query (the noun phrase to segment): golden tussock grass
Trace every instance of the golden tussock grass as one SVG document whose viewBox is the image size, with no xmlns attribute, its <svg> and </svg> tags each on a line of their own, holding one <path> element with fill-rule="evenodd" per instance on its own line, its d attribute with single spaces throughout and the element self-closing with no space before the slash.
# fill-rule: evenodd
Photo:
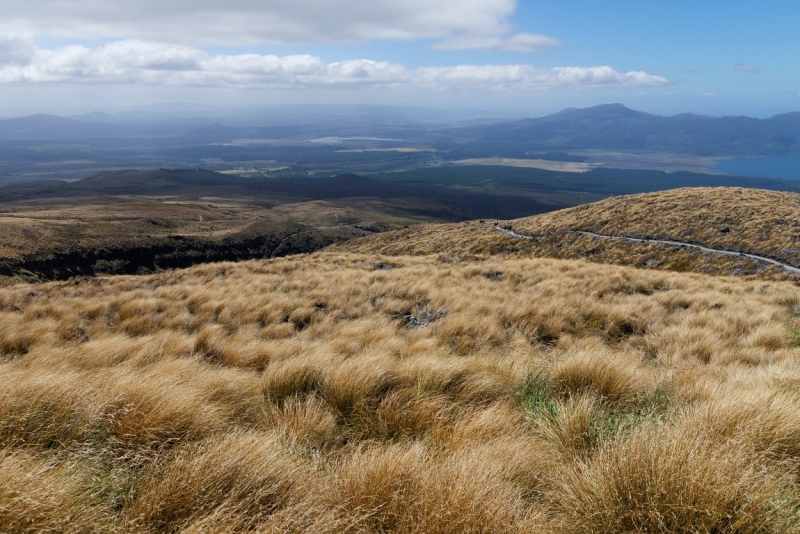
<svg viewBox="0 0 800 534">
<path fill-rule="evenodd" d="M 434 255 L 383 256 L 332 251 L 271 261 L 208 265 L 140 277 L 114 277 L 2 288 L 0 301 L 0 532 L 348 532 L 352 533 L 581 532 L 794 532 L 800 524 L 800 356 L 798 328 L 800 293 L 793 284 L 641 270 L 576 261 L 506 257 L 444 258 Z"/>
<path fill-rule="evenodd" d="M 622 438 L 613 439 L 602 445 L 594 456 L 561 473 L 549 496 L 557 510 L 555 528 L 565 532 L 588 533 L 648 532 L 656 533 L 773 532 L 794 532 L 798 529 L 796 515 L 797 499 L 791 478 L 784 475 L 779 465 L 772 465 L 744 444 L 678 432 L 669 427 L 642 429 Z"/>
<path fill-rule="evenodd" d="M 113 519 L 106 504 L 93 486 L 90 473 L 71 463 L 61 461 L 53 455 L 37 454 L 23 450 L 6 449 L 0 449 L 0 524 L 5 532 L 37 533 L 42 532 L 77 532 L 75 521 L 78 520 L 82 532 L 106 532 Z"/>
<path fill-rule="evenodd" d="M 772 265 L 742 256 L 728 256 L 700 251 L 691 247 L 681 247 L 651 242 L 635 243 L 617 239 L 602 239 L 575 232 L 590 232 L 604 236 L 629 237 L 697 244 L 715 249 L 751 253 L 800 268 L 800 194 L 741 188 L 718 187 L 714 188 L 683 188 L 652 193 L 616 197 L 575 207 L 511 221 L 482 220 L 455 224 L 421 225 L 342 243 L 335 246 L 334 250 L 399 255 L 437 254 L 442 261 L 452 258 L 472 259 L 489 255 L 574 259 L 679 272 L 696 272 L 718 275 L 740 275 L 768 280 L 799 280 L 799 276 Z M 497 225 L 534 239 L 522 239 L 497 231 Z"/>
<path fill-rule="evenodd" d="M 682 188 L 652 193 L 622 196 L 565 210 L 519 220 L 514 224 L 521 230 L 537 232 L 566 227 L 594 232 L 603 235 L 623 235 L 699 243 L 715 248 L 745 250 L 772 257 L 783 257 L 797 261 L 800 257 L 794 248 L 800 233 L 800 194 L 743 188 L 718 187 L 714 188 Z"/>
</svg>

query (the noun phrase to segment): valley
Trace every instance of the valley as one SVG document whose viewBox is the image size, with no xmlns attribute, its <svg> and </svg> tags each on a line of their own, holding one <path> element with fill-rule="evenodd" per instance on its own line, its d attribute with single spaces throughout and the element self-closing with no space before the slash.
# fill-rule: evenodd
<svg viewBox="0 0 800 534">
<path fill-rule="evenodd" d="M 440 222 L 545 212 L 562 206 L 551 201 L 457 189 L 433 184 L 419 184 L 411 187 L 350 175 L 326 178 L 282 179 L 240 177 L 199 170 L 108 171 L 75 182 L 43 181 L 19 184 L 1 188 L 0 284 L 69 278 L 82 275 L 146 273 L 207 262 L 267 258 L 317 250 L 329 244 L 377 232 L 425 222 Z"/>
<path fill-rule="evenodd" d="M 762 119 L 743 117 L 711 117 L 688 114 L 661 116 L 633 110 L 619 104 L 607 104 L 583 109 L 567 109 L 545 117 L 511 120 L 507 118 L 409 108 L 382 108 L 373 106 L 285 107 L 222 110 L 208 115 L 177 115 L 148 113 L 92 114 L 69 117 L 38 115 L 0 120 L 0 184 L 43 179 L 76 180 L 100 171 L 129 169 L 196 168 L 212 171 L 238 171 L 250 169 L 253 174 L 279 177 L 296 175 L 375 174 L 431 169 L 460 162 L 503 163 L 535 168 L 581 171 L 597 168 L 740 175 L 798 179 L 787 159 L 800 154 L 800 114 L 788 113 Z M 763 163 L 769 158 L 776 158 L 771 166 Z"/>
</svg>

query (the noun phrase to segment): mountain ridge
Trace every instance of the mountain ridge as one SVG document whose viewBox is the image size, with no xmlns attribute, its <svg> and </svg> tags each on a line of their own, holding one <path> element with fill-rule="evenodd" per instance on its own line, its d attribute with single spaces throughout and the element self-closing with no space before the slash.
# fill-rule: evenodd
<svg viewBox="0 0 800 534">
<path fill-rule="evenodd" d="M 712 117 L 693 114 L 682 114 L 671 116 L 659 116 L 633 110 L 621 104 L 606 104 L 589 108 L 569 109 L 547 116 L 484 126 L 474 126 L 449 129 L 442 132 L 446 139 L 439 142 L 439 149 L 463 149 L 504 151 L 509 154 L 535 150 L 576 150 L 580 149 L 637 150 L 712 156 L 759 156 L 800 154 L 800 113 L 793 112 L 776 115 L 766 119 L 738 116 Z"/>
</svg>

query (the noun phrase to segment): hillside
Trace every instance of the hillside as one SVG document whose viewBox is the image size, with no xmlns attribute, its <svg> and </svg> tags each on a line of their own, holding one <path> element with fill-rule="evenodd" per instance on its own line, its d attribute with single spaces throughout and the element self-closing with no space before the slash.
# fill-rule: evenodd
<svg viewBox="0 0 800 534">
<path fill-rule="evenodd" d="M 356 175 L 273 177 L 265 175 L 244 176 L 191 169 L 144 171 L 107 171 L 73 182 L 39 181 L 0 187 L 0 284 L 61 279 L 82 275 L 144 273 L 213 261 L 232 261 L 314 251 L 331 244 L 420 223 L 452 222 L 483 218 L 492 221 L 551 211 L 617 193 L 710 182 L 692 173 L 644 173 L 633 171 L 595 171 L 583 174 L 546 171 L 509 172 L 504 168 L 485 168 L 481 171 L 452 167 L 438 184 L 428 175 L 397 173 L 371 178 Z M 474 237 L 485 251 L 531 249 L 531 255 L 572 258 L 591 256 L 603 261 L 635 265 L 664 260 L 663 252 L 629 244 L 596 243 L 570 231 L 577 230 L 641 237 L 660 237 L 752 252 L 795 265 L 800 257 L 792 243 L 796 241 L 797 215 L 792 194 L 720 187 L 716 189 L 685 189 L 642 197 L 642 210 L 637 196 L 622 197 L 513 224 L 538 238 L 534 240 L 505 240 L 493 229 L 497 222 L 471 224 L 433 237 L 448 242 L 424 247 L 418 238 L 428 229 L 408 230 L 409 240 L 388 238 L 390 245 L 364 245 L 386 253 L 435 251 L 444 246 L 457 255 L 474 249 Z M 729 274 L 738 269 L 751 274 L 759 269 L 759 264 L 733 259 L 696 266 L 696 257 L 679 253 L 670 268 Z M 466 249 L 453 248 L 464 228 L 471 232 Z M 748 181 L 721 176 L 711 184 L 740 185 Z M 766 187 L 784 187 L 788 181 L 751 180 Z M 650 208 L 663 215 L 649 228 Z M 704 219 L 680 221 L 685 212 Z M 624 220 L 624 227 L 615 228 L 610 221 Z M 728 205 L 740 205 L 740 211 L 732 213 Z M 759 210 L 761 205 L 774 206 L 773 211 Z M 687 191 L 704 191 L 699 199 Z M 726 196 L 728 191 L 739 191 L 738 197 Z"/>
<path fill-rule="evenodd" d="M 324 252 L 272 260 L 208 265 L 144 276 L 121 276 L 0 288 L 0 530 L 7 532 L 165 532 L 496 533 L 735 532 L 744 534 L 798 532 L 800 449 L 799 340 L 800 294 L 795 285 L 659 272 L 563 260 L 499 257 L 457 261 L 437 256 L 393 256 Z"/>
<path fill-rule="evenodd" d="M 151 171 L 106 171 L 75 182 L 41 181 L 0 187 L 0 284 L 24 281 L 63 279 L 78 275 L 143 273 L 206 262 L 265 258 L 312 251 L 339 241 L 421 222 L 457 221 L 482 216 L 513 216 L 547 211 L 561 206 L 544 204 L 532 198 L 485 194 L 432 184 L 418 184 L 411 189 L 407 184 L 385 183 L 353 175 L 316 178 L 272 178 L 264 176 L 249 178 L 200 170 L 163 170 Z"/>
<path fill-rule="evenodd" d="M 510 222 L 487 220 L 414 226 L 345 242 L 314 253 L 232 263 L 214 263 L 141 275 L 106 276 L 0 287 L 0 531 L 107 533 L 271 532 L 441 534 L 474 533 L 595 534 L 800 533 L 800 288 L 791 275 L 760 263 L 652 243 L 652 238 L 690 237 L 708 245 L 777 251 L 796 240 L 794 221 L 800 195 L 724 188 L 688 189 L 619 198 Z M 582 230 L 649 237 L 648 244 L 576 234 Z M 673 270 L 725 271 L 736 265 L 755 274 L 746 277 L 712 276 Z M 638 263 L 644 256 L 661 262 L 636 268 L 607 263 Z M 533 257 L 538 255 L 586 257 L 594 261 Z"/>
<path fill-rule="evenodd" d="M 340 245 L 338 251 L 354 250 L 390 254 L 442 254 L 462 257 L 503 254 L 527 257 L 582 258 L 590 261 L 678 271 L 691 271 L 709 274 L 748 274 L 774 278 L 791 278 L 797 275 L 745 256 L 724 256 L 689 247 L 660 244 L 652 241 L 661 240 L 700 245 L 714 249 L 752 254 L 778 261 L 792 267 L 800 267 L 800 194 L 742 188 L 683 188 L 668 191 L 619 197 L 531 217 L 508 221 L 483 220 L 453 225 L 416 227 Z M 631 237 L 649 241 L 640 243 L 614 238 Z M 592 236 L 580 232 L 589 232 L 607 237 Z M 519 235 L 513 237 L 506 230 Z"/>
</svg>

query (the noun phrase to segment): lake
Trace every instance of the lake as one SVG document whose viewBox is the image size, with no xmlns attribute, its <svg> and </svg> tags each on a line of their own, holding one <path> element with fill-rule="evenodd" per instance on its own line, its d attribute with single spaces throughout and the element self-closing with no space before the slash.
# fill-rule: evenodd
<svg viewBox="0 0 800 534">
<path fill-rule="evenodd" d="M 773 177 L 800 180 L 800 156 L 786 156 L 778 157 L 737 158 L 722 160 L 717 163 L 711 170 L 733 175 Z"/>
</svg>

